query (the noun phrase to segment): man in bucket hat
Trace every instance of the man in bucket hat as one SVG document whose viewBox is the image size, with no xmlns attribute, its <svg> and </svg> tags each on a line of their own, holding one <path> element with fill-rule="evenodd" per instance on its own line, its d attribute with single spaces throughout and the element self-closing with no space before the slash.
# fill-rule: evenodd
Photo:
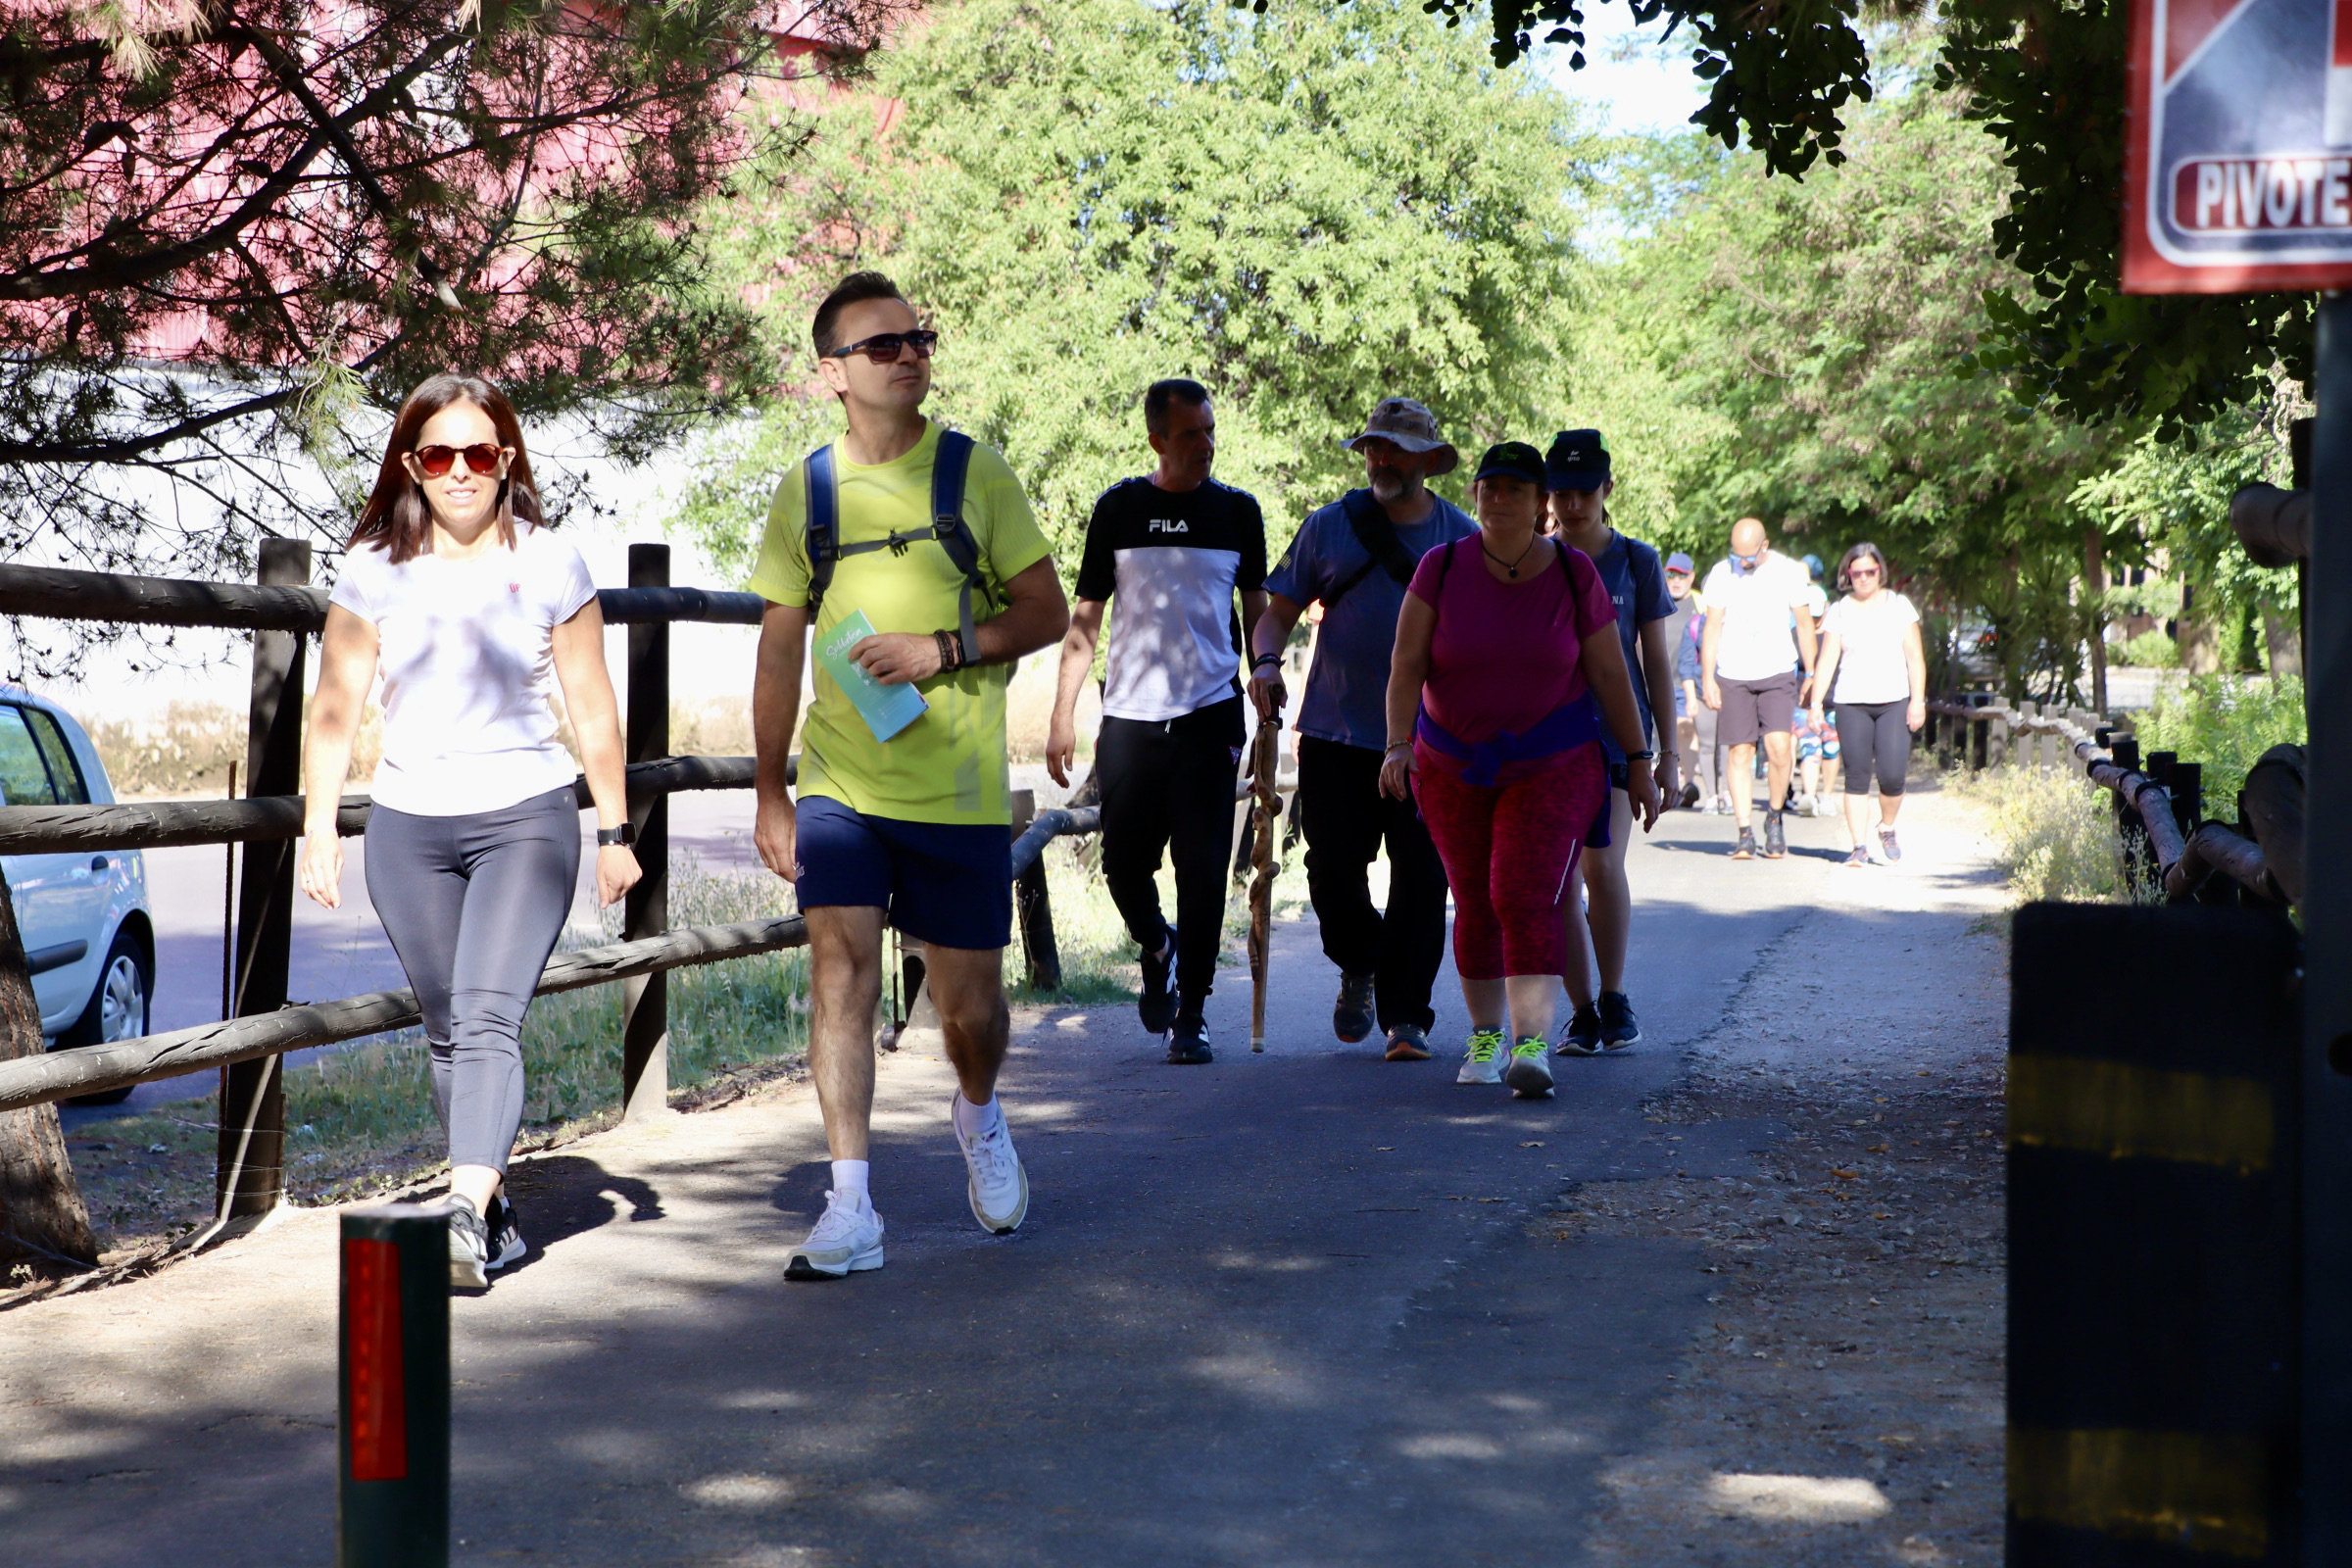
<svg viewBox="0 0 2352 1568">
<path fill-rule="evenodd" d="M 1390 1060 L 1427 1060 L 1432 990 L 1445 951 L 1446 883 L 1441 860 L 1412 805 L 1382 796 L 1378 779 L 1387 736 L 1385 703 L 1396 621 L 1406 585 L 1423 553 L 1478 532 L 1474 519 L 1427 490 L 1427 480 L 1458 466 L 1458 453 L 1442 438 L 1432 412 L 1415 400 L 1394 396 L 1376 405 L 1360 432 L 1342 441 L 1364 462 L 1367 484 L 1309 514 L 1266 582 L 1267 608 L 1252 631 L 1250 693 L 1261 715 L 1276 716 L 1289 699 L 1281 675 L 1281 654 L 1306 606 L 1321 604 L 1321 623 L 1298 715 L 1298 797 L 1310 894 L 1326 954 L 1343 974 L 1332 1022 L 1339 1039 L 1352 1044 L 1382 1030 Z M 1384 844 L 1392 866 L 1387 908 L 1374 907 L 1367 870 Z"/>
</svg>

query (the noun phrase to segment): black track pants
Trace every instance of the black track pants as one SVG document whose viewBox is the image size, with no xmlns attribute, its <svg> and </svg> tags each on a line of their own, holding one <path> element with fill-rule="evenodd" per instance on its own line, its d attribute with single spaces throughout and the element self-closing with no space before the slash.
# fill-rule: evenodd
<svg viewBox="0 0 2352 1568">
<path fill-rule="evenodd" d="M 1169 721 L 1104 718 L 1095 756 L 1102 802 L 1102 860 L 1109 891 L 1131 936 L 1148 953 L 1164 944 L 1167 928 L 1154 879 L 1164 851 L 1173 863 L 1177 894 L 1177 984 L 1185 1009 L 1197 1010 L 1210 995 L 1219 956 L 1236 823 L 1235 792 L 1244 738 L 1243 699 L 1239 695 Z"/>
<path fill-rule="evenodd" d="M 1836 710 L 1836 722 L 1844 773 L 1844 794 L 1860 796 L 1869 794 L 1874 771 L 1882 797 L 1899 797 L 1905 792 L 1911 736 L 1906 720 L 1908 702 L 1903 700 L 1880 704 L 1840 703 Z"/>
<path fill-rule="evenodd" d="M 1383 1032 L 1397 1025 L 1434 1026 L 1431 991 L 1444 958 L 1447 887 L 1444 866 L 1414 805 L 1383 796 L 1379 789 L 1380 752 L 1301 735 L 1298 788 L 1310 895 L 1327 956 L 1345 972 L 1375 975 L 1377 1019 Z M 1376 909 L 1369 895 L 1368 867 L 1385 844 L 1392 866 L 1386 912 Z"/>
</svg>

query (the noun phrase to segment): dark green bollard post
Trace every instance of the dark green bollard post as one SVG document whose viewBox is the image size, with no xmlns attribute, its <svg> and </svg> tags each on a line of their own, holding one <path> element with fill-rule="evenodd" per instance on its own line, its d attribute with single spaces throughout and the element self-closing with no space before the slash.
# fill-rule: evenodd
<svg viewBox="0 0 2352 1568">
<path fill-rule="evenodd" d="M 448 1242 L 446 1217 L 440 1210 L 412 1204 L 393 1204 L 346 1212 L 341 1229 L 340 1418 L 338 1447 L 337 1568 L 445 1568 L 449 1561 L 450 1396 Z"/>
</svg>

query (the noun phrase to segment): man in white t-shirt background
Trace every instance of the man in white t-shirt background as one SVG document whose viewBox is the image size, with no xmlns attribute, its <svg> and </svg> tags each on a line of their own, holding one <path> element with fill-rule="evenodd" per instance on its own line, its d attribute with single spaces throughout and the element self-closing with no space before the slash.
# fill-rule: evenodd
<svg viewBox="0 0 2352 1568">
<path fill-rule="evenodd" d="M 1800 563 L 1771 550 L 1762 520 L 1742 517 L 1732 529 L 1729 558 L 1713 566 L 1700 591 L 1708 612 L 1699 662 L 1704 704 L 1719 712 L 1719 738 L 1729 749 L 1726 776 L 1739 836 L 1731 858 L 1747 859 L 1759 853 L 1752 827 L 1752 770 L 1759 744 L 1766 758 L 1768 800 L 1762 856 L 1777 859 L 1787 854 L 1783 817 L 1791 774 L 1793 714 L 1798 704 L 1808 698 L 1817 650 L 1813 598 L 1818 591 Z"/>
</svg>

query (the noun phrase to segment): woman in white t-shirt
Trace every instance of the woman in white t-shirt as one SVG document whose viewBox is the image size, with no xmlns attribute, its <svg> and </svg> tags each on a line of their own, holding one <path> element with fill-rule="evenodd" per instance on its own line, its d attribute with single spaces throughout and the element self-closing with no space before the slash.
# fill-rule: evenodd
<svg viewBox="0 0 2352 1568">
<path fill-rule="evenodd" d="M 1891 862 L 1902 858 L 1894 827 L 1904 792 L 1911 736 L 1925 721 L 1925 665 L 1919 615 L 1908 599 L 1886 587 L 1889 570 L 1878 546 L 1864 541 L 1850 548 L 1841 561 L 1838 579 L 1848 595 L 1831 607 L 1823 622 L 1818 678 L 1813 689 L 1812 719 L 1822 725 L 1826 698 L 1836 709 L 1836 724 L 1844 771 L 1844 815 L 1852 843 L 1846 866 L 1866 866 L 1876 859 Z M 1878 853 L 1868 851 L 1869 792 L 1875 770 L 1879 795 Z"/>
<path fill-rule="evenodd" d="M 363 705 L 380 672 L 385 722 L 365 855 L 368 894 L 416 994 L 430 1049 L 432 1099 L 449 1136 L 451 1283 L 477 1288 L 526 1251 L 503 1181 L 524 1103 L 519 1026 L 571 904 L 581 850 L 572 760 L 561 744 L 549 697 L 560 682 L 599 819 L 596 886 L 600 904 L 615 903 L 641 876 L 629 844 L 617 705 L 604 661 L 604 626 L 593 584 L 577 552 L 544 526 L 516 416 L 499 389 L 483 379 L 443 373 L 420 384 L 403 405 L 330 598 L 305 760 L 309 795 L 299 883 L 318 904 L 337 908 L 343 860 L 335 815 Z"/>
</svg>

